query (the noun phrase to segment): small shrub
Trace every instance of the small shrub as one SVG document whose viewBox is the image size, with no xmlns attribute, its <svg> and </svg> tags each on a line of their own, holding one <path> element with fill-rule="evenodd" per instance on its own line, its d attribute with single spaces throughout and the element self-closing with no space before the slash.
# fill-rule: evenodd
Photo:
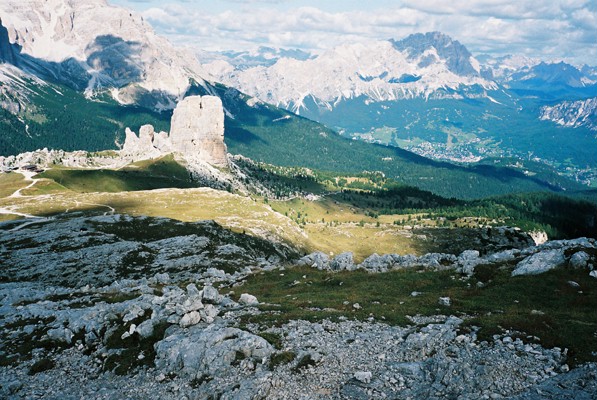
<svg viewBox="0 0 597 400">
<path fill-rule="evenodd" d="M 273 371 L 277 366 L 281 365 L 285 365 L 291 363 L 296 358 L 296 354 L 291 351 L 284 351 L 275 353 L 271 356 L 269 365 L 269 369 Z"/>
<path fill-rule="evenodd" d="M 488 282 L 496 277 L 498 271 L 497 267 L 493 265 L 488 265 L 482 264 L 475 267 L 474 273 L 474 277 L 479 281 L 484 283 Z"/>
<path fill-rule="evenodd" d="M 297 373 L 306 368 L 309 366 L 313 366 L 317 363 L 313 360 L 310 354 L 306 354 L 298 361 L 297 365 L 293 368 L 293 372 Z"/>
<path fill-rule="evenodd" d="M 30 368 L 28 374 L 30 375 L 34 375 L 41 372 L 49 370 L 55 367 L 55 365 L 54 361 L 48 358 L 42 358 L 34 363 Z"/>
<path fill-rule="evenodd" d="M 275 333 L 267 332 L 263 332 L 258 334 L 258 336 L 262 337 L 264 339 L 269 343 L 277 350 L 281 350 L 282 348 L 282 339 L 280 335 Z"/>
<path fill-rule="evenodd" d="M 192 379 L 189 384 L 193 389 L 197 389 L 199 387 L 204 383 L 207 383 L 214 379 L 212 378 L 214 377 L 204 374 L 200 377 L 197 377 Z"/>
</svg>

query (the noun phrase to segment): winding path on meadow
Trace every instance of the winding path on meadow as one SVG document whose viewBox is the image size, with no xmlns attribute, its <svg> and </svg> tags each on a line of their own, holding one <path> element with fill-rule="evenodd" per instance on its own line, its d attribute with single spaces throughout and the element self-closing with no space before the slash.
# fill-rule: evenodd
<svg viewBox="0 0 597 400">
<path fill-rule="evenodd" d="M 15 172 L 22 174 L 24 176 L 25 180 L 25 181 L 29 181 L 31 182 L 28 186 L 19 189 L 9 196 L 7 197 L 12 198 L 28 197 L 20 193 L 24 190 L 32 188 L 39 180 L 40 179 L 36 179 L 32 178 L 37 174 L 37 172 L 24 170 L 20 170 Z"/>
<path fill-rule="evenodd" d="M 29 225 L 36 223 L 48 221 L 54 219 L 53 217 L 42 217 L 30 214 L 23 213 L 15 210 L 19 206 L 10 206 L 8 207 L 0 207 L 0 214 L 11 215 L 16 215 L 20 217 L 26 218 L 31 220 L 23 223 L 9 230 L 12 231 L 10 232 L 19 230 Z M 33 187 L 40 179 L 35 179 L 34 177 L 38 172 L 23 170 L 14 171 L 23 175 L 25 180 L 30 182 L 27 186 L 19 189 L 6 198 L 18 198 L 35 197 L 22 194 L 22 191 Z M 88 205 L 104 207 L 110 209 L 104 215 L 116 213 L 116 211 L 113 207 L 104 204 L 90 203 L 75 201 L 77 207 L 81 205 Z M 67 209 L 64 213 L 68 213 L 71 209 Z"/>
</svg>

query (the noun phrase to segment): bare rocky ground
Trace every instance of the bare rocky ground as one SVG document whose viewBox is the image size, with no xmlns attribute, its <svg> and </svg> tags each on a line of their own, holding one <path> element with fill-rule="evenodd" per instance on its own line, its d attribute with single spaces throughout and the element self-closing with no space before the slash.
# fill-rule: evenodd
<svg viewBox="0 0 597 400">
<path fill-rule="evenodd" d="M 536 247 L 506 250 L 481 256 L 476 252 L 465 252 L 459 256 L 436 254 L 420 257 L 389 255 L 373 257 L 356 266 L 348 253 L 331 260 L 319 253 L 300 258 L 291 248 L 230 232 L 208 222 L 185 224 L 165 219 L 81 215 L 31 223 L 11 222 L 0 225 L 0 369 L 0 398 L 95 399 L 218 399 L 396 399 L 443 398 L 591 399 L 597 397 L 597 365 L 588 364 L 569 370 L 566 349 L 542 347 L 524 340 L 510 331 L 494 336 L 492 340 L 480 340 L 475 330 L 462 329 L 464 316 L 438 315 L 434 317 L 411 316 L 408 326 L 396 327 L 374 321 L 295 321 L 272 327 L 243 323 L 243 316 L 261 314 L 256 298 L 243 292 L 241 281 L 254 272 L 297 263 L 330 270 L 363 269 L 375 273 L 402 268 L 452 269 L 466 275 L 478 265 L 508 261 L 517 265 L 512 274 L 536 274 L 548 267 L 594 268 L 597 244 L 591 239 L 552 242 Z"/>
</svg>

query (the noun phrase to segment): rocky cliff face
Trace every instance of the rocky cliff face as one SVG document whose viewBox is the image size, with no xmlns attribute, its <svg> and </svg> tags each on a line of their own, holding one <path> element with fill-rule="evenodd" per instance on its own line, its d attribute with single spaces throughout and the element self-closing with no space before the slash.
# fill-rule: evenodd
<svg viewBox="0 0 597 400">
<path fill-rule="evenodd" d="M 123 155 L 138 159 L 154 158 L 173 152 L 179 153 L 189 162 L 204 162 L 217 166 L 228 166 L 227 148 L 224 142 L 224 110 L 220 98 L 213 96 L 190 96 L 179 102 L 173 114 L 170 135 L 164 132 L 156 133 L 152 125 L 145 125 L 141 128 L 138 136 L 127 127 L 126 138 L 122 150 Z"/>
<path fill-rule="evenodd" d="M 184 95 L 191 79 L 201 85 L 205 84 L 203 70 L 193 57 L 173 48 L 168 41 L 156 35 L 151 26 L 144 21 L 142 17 L 123 8 L 110 6 L 105 0 L 3 0 L 0 4 L 0 19 L 3 26 L 0 30 L 2 57 L 12 64 L 42 76 L 47 76 L 68 84 L 91 95 L 98 89 L 114 89 L 112 93 L 115 99 L 125 103 L 141 102 L 145 105 L 158 109 L 173 108 L 176 100 Z"/>
<path fill-rule="evenodd" d="M 174 111 L 171 124 L 170 139 L 173 151 L 182 153 L 188 157 L 201 159 L 213 165 L 222 166 L 227 165 L 227 150 L 224 140 L 224 112 L 220 98 L 213 96 L 192 96 L 186 98 L 179 103 Z"/>
<path fill-rule="evenodd" d="M 553 106 L 544 106 L 540 112 L 540 119 L 554 122 L 561 126 L 577 128 L 578 127 L 586 127 L 597 132 L 597 98 L 590 98 L 590 99 L 575 101 L 565 101 Z"/>
</svg>

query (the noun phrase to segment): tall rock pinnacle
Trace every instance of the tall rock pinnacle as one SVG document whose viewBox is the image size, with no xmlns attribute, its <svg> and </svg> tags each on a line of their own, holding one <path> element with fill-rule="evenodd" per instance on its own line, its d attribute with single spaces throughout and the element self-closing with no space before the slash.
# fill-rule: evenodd
<svg viewBox="0 0 597 400">
<path fill-rule="evenodd" d="M 224 142 L 224 112 L 220 98 L 213 96 L 191 96 L 180 101 L 174 111 L 171 122 L 170 138 L 172 146 L 172 151 L 203 160 L 215 166 L 227 166 L 227 148 Z"/>
<path fill-rule="evenodd" d="M 189 161 L 201 161 L 220 167 L 228 166 L 227 149 L 224 139 L 224 110 L 220 98 L 213 96 L 191 96 L 180 101 L 174 111 L 171 122 L 170 136 L 163 132 L 156 133 L 151 125 L 146 125 L 141 128 L 139 137 L 127 127 L 126 138 L 122 151 L 126 155 L 131 156 L 137 159 L 158 157 L 171 152 L 179 153 Z"/>
</svg>

